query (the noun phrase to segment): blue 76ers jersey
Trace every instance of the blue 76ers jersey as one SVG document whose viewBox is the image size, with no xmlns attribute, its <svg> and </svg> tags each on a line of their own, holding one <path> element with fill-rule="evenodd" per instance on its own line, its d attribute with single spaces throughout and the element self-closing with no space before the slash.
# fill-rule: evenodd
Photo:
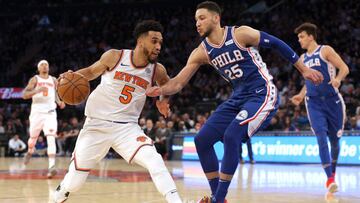
<svg viewBox="0 0 360 203">
<path fill-rule="evenodd" d="M 321 52 L 322 45 L 321 45 L 310 55 L 306 53 L 305 52 L 303 63 L 308 67 L 317 70 L 323 74 L 324 78 L 323 82 L 319 85 L 314 85 L 311 81 L 305 80 L 307 96 L 327 96 L 325 97 L 337 95 L 336 94 L 338 93 L 338 89 L 336 89 L 330 84 L 328 84 L 331 79 L 331 78 L 335 77 L 336 73 L 336 69 L 335 68 L 331 63 L 327 61 L 322 57 Z"/>
<path fill-rule="evenodd" d="M 273 77 L 270 75 L 266 65 L 263 61 L 257 49 L 253 47 L 246 48 L 239 45 L 234 36 L 235 27 L 225 26 L 225 32 L 223 42 L 219 45 L 215 45 L 211 43 L 205 38 L 201 43 L 207 53 L 212 66 L 217 70 L 224 79 L 232 84 L 235 94 L 245 95 L 253 93 L 260 87 L 265 87 L 272 82 Z"/>
</svg>

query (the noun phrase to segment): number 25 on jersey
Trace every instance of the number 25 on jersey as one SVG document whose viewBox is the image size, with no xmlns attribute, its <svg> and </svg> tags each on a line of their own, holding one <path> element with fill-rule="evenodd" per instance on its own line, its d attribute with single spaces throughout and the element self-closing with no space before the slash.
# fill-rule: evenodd
<svg viewBox="0 0 360 203">
<path fill-rule="evenodd" d="M 121 94 L 119 98 L 119 101 L 123 104 L 127 104 L 131 102 L 132 98 L 132 94 L 135 90 L 135 88 L 131 86 L 125 85 L 121 92 Z"/>
</svg>

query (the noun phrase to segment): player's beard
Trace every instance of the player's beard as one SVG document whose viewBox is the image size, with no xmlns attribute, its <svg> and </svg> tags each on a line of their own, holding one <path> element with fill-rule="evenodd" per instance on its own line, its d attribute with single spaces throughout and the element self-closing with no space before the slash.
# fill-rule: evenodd
<svg viewBox="0 0 360 203">
<path fill-rule="evenodd" d="M 203 33 L 205 34 L 201 35 L 200 36 L 200 37 L 205 38 L 207 37 L 212 33 L 213 29 L 212 28 L 208 28 L 208 30 Z"/>
<path fill-rule="evenodd" d="M 148 61 L 151 63 L 156 63 L 157 62 L 157 58 L 159 57 L 153 58 L 151 58 L 151 52 L 150 52 L 146 49 L 144 49 L 144 53 L 147 57 Z"/>
</svg>

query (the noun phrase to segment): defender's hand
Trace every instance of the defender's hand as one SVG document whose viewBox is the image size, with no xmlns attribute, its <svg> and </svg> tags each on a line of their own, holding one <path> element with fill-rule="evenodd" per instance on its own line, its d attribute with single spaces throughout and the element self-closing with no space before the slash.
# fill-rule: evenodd
<svg viewBox="0 0 360 203">
<path fill-rule="evenodd" d="M 146 91 L 146 95 L 150 97 L 156 97 L 161 95 L 161 88 L 157 86 L 152 86 L 154 87 L 149 87 Z"/>
<path fill-rule="evenodd" d="M 295 95 L 291 98 L 290 99 L 291 102 L 296 106 L 300 105 L 300 104 L 304 98 L 302 95 L 298 94 L 296 95 Z"/>
<path fill-rule="evenodd" d="M 340 87 L 341 83 L 341 81 L 339 79 L 335 78 L 331 78 L 331 79 L 328 84 L 331 84 L 334 88 L 338 89 Z"/>
<path fill-rule="evenodd" d="M 167 102 L 158 100 L 156 101 L 156 105 L 157 107 L 159 112 L 166 118 L 167 118 L 170 112 L 170 107 L 168 106 L 170 106 Z"/>
<path fill-rule="evenodd" d="M 316 70 L 309 68 L 303 72 L 303 77 L 308 80 L 312 81 L 315 85 L 318 85 L 322 83 L 324 78 L 323 77 L 322 73 Z"/>
</svg>

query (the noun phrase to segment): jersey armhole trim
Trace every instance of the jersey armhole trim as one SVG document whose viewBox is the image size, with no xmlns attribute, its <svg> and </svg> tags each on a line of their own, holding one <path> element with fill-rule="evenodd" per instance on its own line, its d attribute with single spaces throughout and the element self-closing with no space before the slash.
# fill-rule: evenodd
<svg viewBox="0 0 360 203">
<path fill-rule="evenodd" d="M 155 86 L 153 85 L 157 82 L 155 80 L 154 82 L 157 67 L 157 61 L 154 65 L 153 76 L 152 74 L 151 81 L 151 86 Z"/>
<path fill-rule="evenodd" d="M 117 60 L 117 63 L 114 65 L 115 66 L 110 69 L 108 67 L 107 71 L 109 71 L 109 72 L 113 70 L 113 69 L 117 67 L 120 62 L 122 58 L 123 54 L 124 51 L 122 50 L 120 50 L 118 62 Z"/>
<path fill-rule="evenodd" d="M 235 44 L 240 50 L 247 51 L 247 48 L 240 45 L 240 44 L 237 40 L 235 34 L 235 28 L 237 27 L 233 26 L 235 27 L 232 27 L 231 31 L 231 35 L 233 40 L 235 43 Z"/>
</svg>

